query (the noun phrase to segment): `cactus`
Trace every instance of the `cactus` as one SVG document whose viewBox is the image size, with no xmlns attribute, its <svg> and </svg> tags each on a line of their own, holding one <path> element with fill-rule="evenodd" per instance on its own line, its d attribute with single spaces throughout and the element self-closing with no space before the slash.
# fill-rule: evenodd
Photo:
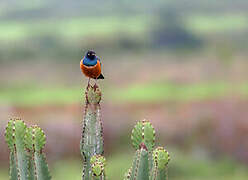
<svg viewBox="0 0 248 180">
<path fill-rule="evenodd" d="M 37 126 L 33 126 L 28 129 L 26 125 L 21 119 L 16 118 L 10 120 L 6 128 L 5 134 L 5 138 L 7 143 L 10 150 L 10 179 L 13 180 L 50 180 L 51 178 L 45 158 L 45 156 L 42 151 L 46 141 L 44 132 Z"/>
<path fill-rule="evenodd" d="M 20 119 L 15 118 L 9 121 L 5 133 L 5 138 L 10 150 L 10 180 L 50 180 L 51 178 L 43 149 L 46 142 L 46 138 L 44 133 L 41 128 L 35 125 L 28 128 L 25 123 Z M 106 180 L 105 168 L 106 164 L 106 160 L 103 155 L 104 151 L 103 130 L 101 118 L 101 111 L 100 107 L 101 95 L 101 91 L 97 85 L 93 86 L 89 85 L 86 90 L 85 94 L 86 98 L 85 105 L 85 111 L 83 119 L 82 134 L 80 145 L 80 149 L 83 160 L 83 171 L 82 180 Z M 132 131 L 131 136 L 132 144 L 136 151 L 131 167 L 125 175 L 124 180 L 168 180 L 167 167 L 170 158 L 168 152 L 162 147 L 158 147 L 154 150 L 155 142 L 155 131 L 151 123 L 146 120 L 144 120 L 137 123 Z"/>
<path fill-rule="evenodd" d="M 95 86 L 88 86 L 85 93 L 86 97 L 85 113 L 84 116 L 83 121 L 82 136 L 80 146 L 81 154 L 83 158 L 83 174 L 82 179 L 84 180 L 97 179 L 100 174 L 101 174 L 101 178 L 99 179 L 104 179 L 105 177 L 105 173 L 100 173 L 102 169 L 100 168 L 104 168 L 104 165 L 100 162 L 96 162 L 92 164 L 91 159 L 96 155 L 103 155 L 104 150 L 103 149 L 103 131 L 100 113 L 100 108 L 101 92 L 98 86 L 94 85 Z"/>
<path fill-rule="evenodd" d="M 167 165 L 170 159 L 168 152 L 162 147 L 157 147 L 159 148 L 154 149 L 155 141 L 155 131 L 153 127 L 149 121 L 144 120 L 139 122 L 138 122 L 132 131 L 131 138 L 133 147 L 136 149 L 136 153 L 131 167 L 125 175 L 123 180 L 166 180 L 167 178 Z"/>
<path fill-rule="evenodd" d="M 95 155 L 93 157 L 92 155 L 90 162 L 91 162 L 91 166 L 93 177 L 92 175 L 93 180 L 105 180 L 105 169 L 106 161 L 104 157 L 100 155 Z"/>
<path fill-rule="evenodd" d="M 153 152 L 153 162 L 154 160 L 153 166 L 151 172 L 151 180 L 162 180 L 167 179 L 167 165 L 170 159 L 170 157 L 167 151 L 162 147 L 157 147 Z"/>
<path fill-rule="evenodd" d="M 42 151 L 45 145 L 46 141 L 46 137 L 42 129 L 39 127 L 35 125 L 36 126 L 31 126 L 27 131 L 25 140 L 26 142 L 27 149 L 32 153 L 32 157 L 31 162 L 33 161 L 35 163 L 31 163 L 34 165 L 34 175 L 36 178 L 34 179 L 41 180 L 47 180 L 51 179 L 50 173 L 49 172 L 48 167 L 44 153 Z"/>
</svg>

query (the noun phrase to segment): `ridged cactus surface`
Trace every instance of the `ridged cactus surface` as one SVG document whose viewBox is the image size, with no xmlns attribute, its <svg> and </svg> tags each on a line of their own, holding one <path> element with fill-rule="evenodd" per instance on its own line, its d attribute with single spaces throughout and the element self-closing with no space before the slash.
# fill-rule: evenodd
<svg viewBox="0 0 248 180">
<path fill-rule="evenodd" d="M 159 148 L 154 149 L 155 143 L 155 131 L 152 125 L 149 121 L 144 120 L 137 123 L 132 131 L 131 138 L 133 147 L 137 150 L 136 151 L 133 162 L 131 167 L 125 175 L 123 180 L 167 180 L 167 165 L 169 161 L 169 155 L 167 151 L 162 147 L 157 147 Z"/>
<path fill-rule="evenodd" d="M 42 129 L 36 125 L 29 127 L 20 119 L 16 118 L 9 121 L 6 127 L 5 136 L 6 142 L 10 150 L 10 180 L 51 180 L 51 177 L 43 150 L 46 142 L 46 137 Z M 103 130 L 101 118 L 101 112 L 100 103 L 102 95 L 100 90 L 97 85 L 92 86 L 90 85 L 86 88 L 85 95 L 85 111 L 82 126 L 82 135 L 80 145 L 80 149 L 83 160 L 83 171 L 82 180 L 106 180 L 106 172 L 105 174 L 106 160 L 104 156 L 103 157 L 104 149 Z M 145 119 L 137 123 L 133 129 L 131 135 L 131 141 L 133 146 L 136 151 L 131 167 L 125 175 L 124 180 L 168 180 L 167 168 L 170 157 L 167 151 L 162 147 L 155 148 L 155 131 L 151 123 Z"/>
<path fill-rule="evenodd" d="M 50 180 L 51 178 L 45 158 L 45 156 L 42 151 L 46 142 L 46 138 L 44 133 L 41 128 L 37 126 L 33 126 L 29 128 L 26 125 L 21 119 L 11 119 L 8 123 L 5 133 L 5 138 L 7 143 L 10 150 L 10 179 L 13 180 Z"/>
<path fill-rule="evenodd" d="M 100 173 L 102 169 L 105 165 L 104 166 L 99 162 L 93 163 L 93 165 L 91 161 L 93 156 L 99 155 L 103 155 L 104 150 L 103 147 L 104 142 L 103 141 L 103 131 L 101 117 L 100 104 L 101 96 L 101 92 L 98 86 L 96 85 L 94 86 L 88 86 L 85 93 L 86 99 L 85 109 L 85 113 L 83 119 L 82 136 L 80 145 L 81 153 L 83 157 L 83 174 L 82 179 L 84 180 L 99 179 L 104 179 L 105 177 L 105 173 Z"/>
<path fill-rule="evenodd" d="M 92 155 L 90 162 L 91 162 L 92 174 L 93 174 L 92 178 L 95 180 L 105 180 L 106 174 L 105 176 L 105 171 L 106 161 L 105 157 L 104 157 L 100 155 L 94 155 L 93 157 Z"/>
<path fill-rule="evenodd" d="M 150 153 L 154 147 L 155 143 L 155 131 L 152 125 L 149 121 L 145 120 L 141 120 L 143 121 L 138 122 L 133 129 L 132 132 L 131 136 L 132 144 L 135 149 L 139 149 L 141 144 L 144 143 Z"/>
<path fill-rule="evenodd" d="M 162 147 L 157 147 L 153 152 L 153 165 L 151 173 L 151 180 L 164 180 L 168 178 L 167 171 L 167 166 L 170 159 L 170 157 L 167 151 Z"/>
</svg>

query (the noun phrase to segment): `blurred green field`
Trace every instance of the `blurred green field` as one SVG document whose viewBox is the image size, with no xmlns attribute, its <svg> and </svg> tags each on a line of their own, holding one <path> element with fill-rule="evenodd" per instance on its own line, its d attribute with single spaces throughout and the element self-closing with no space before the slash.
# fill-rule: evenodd
<svg viewBox="0 0 248 180">
<path fill-rule="evenodd" d="M 15 41 L 19 41 L 24 39 L 28 39 L 34 37 L 38 37 L 47 35 L 63 37 L 66 41 L 76 40 L 76 38 L 83 37 L 94 34 L 96 35 L 103 36 L 105 35 L 110 36 L 114 34 L 124 32 L 127 34 L 138 34 L 143 33 L 147 28 L 147 19 L 139 16 L 135 17 L 111 17 L 97 17 L 73 18 L 57 20 L 53 19 L 49 20 L 50 21 L 45 20 L 31 21 L 33 20 L 22 22 L 18 21 L 6 22 L 0 22 L 0 40 L 4 42 Z"/>
<path fill-rule="evenodd" d="M 105 97 L 109 100 L 120 103 L 136 102 L 137 103 L 153 103 L 170 100 L 173 101 L 196 101 L 227 97 L 232 94 L 236 94 L 245 97 L 248 95 L 248 84 L 239 84 L 234 87 L 232 83 L 222 82 L 203 83 L 191 84 L 180 84 L 165 82 L 158 83 L 140 84 L 131 85 L 125 88 L 103 87 Z M 79 87 L 48 87 L 26 86 L 25 85 L 18 87 L 19 86 L 11 87 L 0 87 L 0 103 L 2 104 L 23 105 L 28 106 L 37 105 L 52 104 L 56 105 L 63 104 L 79 103 L 82 99 L 83 94 L 83 90 Z"/>
<path fill-rule="evenodd" d="M 169 179 L 180 180 L 248 180 L 247 161 L 247 143 L 241 141 L 247 138 L 247 112 L 248 86 L 246 66 L 248 43 L 248 1 L 240 0 L 207 1 L 187 0 L 162 0 L 124 1 L 107 0 L 102 3 L 96 1 L 36 0 L 22 0 L 0 1 L 0 78 L 0 118 L 2 131 L 9 115 L 23 116 L 28 123 L 34 122 L 47 130 L 48 140 L 47 146 L 48 150 L 47 157 L 53 180 L 80 180 L 82 173 L 82 163 L 78 153 L 79 133 L 78 122 L 82 118 L 81 111 L 75 108 L 84 101 L 84 90 L 81 85 L 81 79 L 73 79 L 81 72 L 74 68 L 87 49 L 94 49 L 104 62 L 104 74 L 107 80 L 99 82 L 103 95 L 103 119 L 106 131 L 105 147 L 114 146 L 107 152 L 107 175 L 109 180 L 121 180 L 125 172 L 130 166 L 134 152 L 126 151 L 117 143 L 128 136 L 127 129 L 134 120 L 145 117 L 154 122 L 155 127 L 159 127 L 160 138 L 167 138 L 171 160 L 169 167 Z M 1 135 L 0 156 L 0 180 L 8 179 L 7 147 Z M 158 61 L 160 71 L 154 73 Z M 168 102 L 184 102 L 186 106 L 176 103 L 164 103 Z M 137 64 L 141 64 L 141 69 L 136 68 Z M 151 64 L 154 68 L 149 72 Z M 58 127 L 57 122 L 62 122 Z M 117 104 L 123 104 L 120 108 Z"/>
<path fill-rule="evenodd" d="M 248 16 L 244 14 L 244 15 L 241 14 L 237 15 L 233 14 L 229 15 L 223 15 L 219 16 L 213 15 L 197 15 L 195 14 L 191 16 L 186 20 L 186 27 L 191 30 L 195 33 L 202 34 L 202 35 L 211 33 L 212 34 L 217 33 L 230 32 L 242 30 L 246 29 L 248 26 Z"/>
<path fill-rule="evenodd" d="M 211 83 L 205 83 L 187 84 L 165 83 L 154 83 L 148 84 L 134 85 L 125 89 L 121 90 L 117 90 L 111 94 L 117 100 L 129 102 L 145 102 L 149 103 L 169 100 L 174 101 L 196 101 L 212 99 L 225 97 L 233 93 L 243 94 L 243 89 L 244 85 L 239 85 L 234 89 L 232 88 L 232 84 L 223 82 L 219 82 L 217 83 L 213 82 Z"/>
<path fill-rule="evenodd" d="M 46 20 L 40 19 L 36 21 L 31 20 L 22 22 L 20 21 L 0 21 L 0 38 L 1 42 L 18 41 L 34 37 L 47 36 L 61 37 L 67 41 L 78 40 L 84 37 L 94 34 L 98 36 L 108 36 L 110 37 L 116 34 L 125 32 L 125 34 L 133 34 L 141 36 L 153 29 L 151 22 L 155 20 L 152 17 L 139 15 L 140 16 L 126 16 L 124 17 L 120 16 L 86 17 L 82 17 L 62 19 L 54 19 Z M 210 33 L 231 32 L 247 29 L 248 25 L 248 15 L 243 14 L 239 15 L 234 14 L 211 16 L 207 14 L 198 15 L 196 14 L 186 16 L 182 19 L 185 26 L 187 28 L 195 34 L 205 35 Z"/>
</svg>

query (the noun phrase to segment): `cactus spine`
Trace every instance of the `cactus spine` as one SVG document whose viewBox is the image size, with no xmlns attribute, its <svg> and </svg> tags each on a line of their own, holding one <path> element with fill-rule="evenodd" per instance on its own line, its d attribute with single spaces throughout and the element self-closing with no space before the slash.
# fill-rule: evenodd
<svg viewBox="0 0 248 180">
<path fill-rule="evenodd" d="M 131 167 L 125 175 L 124 180 L 166 180 L 167 178 L 167 165 L 169 161 L 169 155 L 167 151 L 163 148 L 159 147 L 154 150 L 155 140 L 155 131 L 153 127 L 150 122 L 144 120 L 137 123 L 132 132 L 131 138 L 133 147 L 136 149 L 136 153 Z"/>
<path fill-rule="evenodd" d="M 101 119 L 100 114 L 100 108 L 101 92 L 98 86 L 96 85 L 94 86 L 88 86 L 85 93 L 86 99 L 85 112 L 83 120 L 82 136 L 80 146 L 81 154 L 83 158 L 83 174 L 82 179 L 84 180 L 99 179 L 104 179 L 105 177 L 105 173 L 99 173 L 103 171 L 104 171 L 104 165 L 100 162 L 96 161 L 93 165 L 91 159 L 96 155 L 103 155 L 104 150 L 103 149 L 103 131 Z"/>
<path fill-rule="evenodd" d="M 6 127 L 5 136 L 6 141 L 10 150 L 10 180 L 51 180 L 51 178 L 43 149 L 46 142 L 46 138 L 44 133 L 40 127 L 36 126 L 27 127 L 25 123 L 20 119 L 11 119 Z M 105 171 L 106 161 L 103 155 L 104 152 L 103 131 L 100 108 L 101 92 L 98 86 L 94 85 L 95 86 L 88 86 L 85 93 L 86 97 L 85 112 L 83 120 L 82 135 L 80 145 L 80 149 L 83 160 L 83 173 L 82 180 L 106 180 L 106 176 Z M 137 123 L 132 131 L 131 138 L 132 144 L 136 151 L 132 165 L 126 174 L 124 180 L 167 180 L 168 176 L 167 171 L 167 166 L 170 159 L 168 152 L 162 147 L 158 147 L 154 150 L 155 142 L 155 131 L 152 125 L 149 121 L 144 120 Z"/>
<path fill-rule="evenodd" d="M 92 156 L 90 161 L 91 163 L 92 175 L 93 173 L 92 179 L 95 180 L 105 180 L 105 170 L 106 162 L 105 157 L 104 157 L 100 155 L 96 155 Z"/>
<path fill-rule="evenodd" d="M 51 178 L 46 161 L 46 159 L 44 153 L 42 152 L 46 142 L 46 137 L 43 131 L 40 127 L 36 126 L 30 126 L 32 127 L 28 128 L 25 140 L 26 140 L 27 149 L 32 153 L 32 158 L 34 163 L 31 164 L 34 165 L 33 170 L 34 168 L 34 173 L 35 179 L 40 180 L 50 180 Z"/>
<path fill-rule="evenodd" d="M 151 172 L 151 180 L 164 180 L 168 178 L 167 171 L 167 166 L 170 159 L 170 157 L 167 151 L 162 147 L 157 147 L 153 152 L 153 166 Z"/>
<path fill-rule="evenodd" d="M 20 119 L 11 119 L 8 123 L 5 133 L 5 138 L 7 143 L 10 150 L 10 179 L 13 180 L 50 180 L 51 178 L 46 161 L 45 160 L 45 156 L 42 152 L 44 146 L 46 141 L 44 132 L 40 128 L 36 126 L 31 127 L 27 128 L 26 124 Z"/>
</svg>

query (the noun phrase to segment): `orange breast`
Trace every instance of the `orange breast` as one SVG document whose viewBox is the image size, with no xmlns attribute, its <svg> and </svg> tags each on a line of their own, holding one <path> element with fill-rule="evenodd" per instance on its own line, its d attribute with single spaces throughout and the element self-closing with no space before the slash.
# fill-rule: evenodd
<svg viewBox="0 0 248 180">
<path fill-rule="evenodd" d="M 99 61 L 96 62 L 98 63 L 94 66 L 89 66 L 89 67 L 83 64 L 83 60 L 81 60 L 80 63 L 80 67 L 85 76 L 96 79 L 101 73 L 101 66 Z"/>
</svg>

